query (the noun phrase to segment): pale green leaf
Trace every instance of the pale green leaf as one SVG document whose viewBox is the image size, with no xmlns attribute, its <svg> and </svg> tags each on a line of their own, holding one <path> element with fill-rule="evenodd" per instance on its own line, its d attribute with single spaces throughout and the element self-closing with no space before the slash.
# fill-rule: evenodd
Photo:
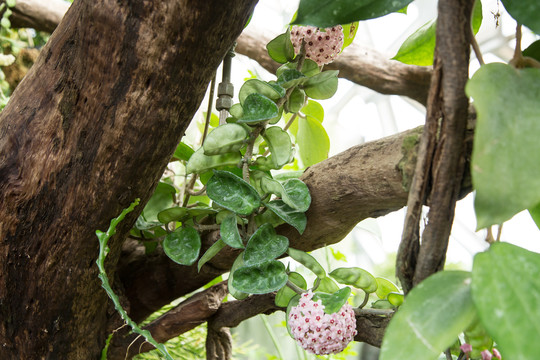
<svg viewBox="0 0 540 360">
<path fill-rule="evenodd" d="M 304 167 L 308 167 L 322 161 L 327 159 L 330 146 L 330 141 L 325 129 L 319 121 L 309 116 L 302 118 L 297 119 L 298 127 L 298 131 L 296 137 L 296 141 L 299 148 L 299 152 L 300 158 Z"/>
</svg>

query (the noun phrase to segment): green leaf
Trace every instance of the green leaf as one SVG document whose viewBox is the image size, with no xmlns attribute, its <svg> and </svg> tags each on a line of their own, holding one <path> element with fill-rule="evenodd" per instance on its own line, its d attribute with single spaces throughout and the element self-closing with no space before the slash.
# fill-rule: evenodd
<svg viewBox="0 0 540 360">
<path fill-rule="evenodd" d="M 360 24 L 357 22 L 351 23 L 343 25 L 342 24 L 344 37 L 344 42 L 342 48 L 342 50 L 349 46 L 353 41 L 356 35 L 359 25 Z"/>
<path fill-rule="evenodd" d="M 528 27 L 533 31 L 538 34 L 540 34 L 540 17 L 537 15 L 540 14 L 540 3 L 535 0 L 501 0 L 505 8 L 508 12 L 517 22 L 522 24 Z"/>
<path fill-rule="evenodd" d="M 173 155 L 172 161 L 176 160 L 180 160 L 187 161 L 189 160 L 194 151 L 191 147 L 186 144 L 182 142 L 180 142 L 177 147 Z"/>
<path fill-rule="evenodd" d="M 380 357 L 381 360 L 406 360 L 410 359 L 435 360 L 446 349 L 453 344 L 458 335 L 470 325 L 475 316 L 475 310 L 470 291 L 470 273 L 461 271 L 445 271 L 434 274 L 412 289 L 404 303 L 392 318 L 383 338 Z"/>
<path fill-rule="evenodd" d="M 157 217 L 160 222 L 164 224 L 166 224 L 173 221 L 180 221 L 185 217 L 188 215 L 188 210 L 187 208 L 179 207 L 171 207 L 173 208 L 166 209 L 158 213 Z"/>
<path fill-rule="evenodd" d="M 339 287 L 333 279 L 329 277 L 321 277 L 323 278 L 318 278 L 319 280 L 319 284 L 314 290 L 327 293 L 333 293 L 337 292 L 340 288 Z M 315 283 L 317 282 L 316 280 Z"/>
<path fill-rule="evenodd" d="M 478 318 L 476 318 L 472 325 L 467 328 L 464 333 L 465 342 L 472 346 L 472 351 L 469 355 L 471 359 L 478 359 L 481 357 L 481 353 L 485 348 L 490 350 L 493 346 L 493 341 L 482 324 Z"/>
<path fill-rule="evenodd" d="M 240 152 L 209 156 L 204 154 L 204 148 L 202 147 L 191 156 L 186 166 L 186 174 L 195 173 L 201 173 L 209 170 L 227 166 L 234 166 L 240 163 L 242 157 Z"/>
<path fill-rule="evenodd" d="M 466 93 L 474 98 L 474 105 L 478 114 L 471 168 L 474 186 L 476 190 L 475 207 L 479 229 L 495 224 L 500 224 L 522 210 L 534 207 L 540 203 L 540 168 L 537 157 L 530 154 L 540 154 L 540 143 L 538 139 L 540 135 L 540 108 L 538 104 L 540 97 L 540 69 L 527 69 L 517 70 L 505 64 L 492 63 L 481 67 L 466 86 Z"/>
<path fill-rule="evenodd" d="M 284 165 L 291 161 L 292 153 L 292 143 L 289 135 L 278 126 L 273 126 L 266 129 L 262 135 L 269 147 L 272 155 L 272 160 L 276 168 L 280 168 Z"/>
<path fill-rule="evenodd" d="M 320 69 L 318 65 L 315 61 L 306 58 L 300 71 L 307 77 L 311 77 L 319 73 L 320 73 Z M 276 70 L 276 76 L 279 78 L 286 70 L 297 69 L 297 62 L 288 62 L 281 66 Z M 286 95 L 284 92 L 282 96 Z"/>
<path fill-rule="evenodd" d="M 149 222 L 144 219 L 144 218 L 141 214 L 137 219 L 135 224 L 135 228 L 139 230 L 152 230 L 160 227 L 164 224 L 162 222 L 156 221 Z"/>
<path fill-rule="evenodd" d="M 530 57 L 538 61 L 540 61 L 540 40 L 537 40 L 530 45 L 525 49 L 522 51 L 523 56 Z"/>
<path fill-rule="evenodd" d="M 236 270 L 234 274 L 233 284 L 235 288 L 243 292 L 254 294 L 263 294 L 278 290 L 286 284 L 288 277 L 284 266 L 281 262 L 274 260 L 252 266 L 244 266 Z"/>
<path fill-rule="evenodd" d="M 326 277 L 326 273 L 324 269 L 317 261 L 314 257 L 307 253 L 303 251 L 292 248 L 289 247 L 287 252 L 291 258 L 303 265 L 313 272 L 316 275 L 320 278 Z"/>
<path fill-rule="evenodd" d="M 330 146 L 330 141 L 325 129 L 320 122 L 309 116 L 302 118 L 297 119 L 298 125 L 298 132 L 296 137 L 296 141 L 299 148 L 300 158 L 304 167 L 308 167 L 322 161 L 327 159 Z"/>
<path fill-rule="evenodd" d="M 319 27 L 325 28 L 340 24 L 348 24 L 356 21 L 370 19 L 380 17 L 393 12 L 398 11 L 413 1 L 411 0 L 366 0 L 362 1 L 354 0 L 301 0 L 299 5 L 297 17 L 292 24 L 313 25 Z"/>
<path fill-rule="evenodd" d="M 280 182 L 266 177 L 261 179 L 261 188 L 264 192 L 278 195 L 282 200 L 286 204 L 295 212 L 304 212 L 308 210 L 311 202 L 311 197 L 307 185 L 299 179 L 292 179 L 286 180 L 282 185 Z"/>
<path fill-rule="evenodd" d="M 229 110 L 230 115 L 237 119 L 241 119 L 243 116 L 244 112 L 241 104 L 239 103 L 235 103 L 237 104 L 233 104 Z"/>
<path fill-rule="evenodd" d="M 251 93 L 245 100 L 243 106 L 243 117 L 237 122 L 248 123 L 255 123 L 266 120 L 274 118 L 279 115 L 279 110 L 276 104 L 271 100 L 267 97 L 258 93 Z"/>
<path fill-rule="evenodd" d="M 283 286 L 277 293 L 275 298 L 275 302 L 276 306 L 287 307 L 292 298 L 298 294 L 296 292 L 287 286 Z M 303 276 L 296 272 L 291 272 L 288 276 L 289 281 L 301 288 L 305 290 L 307 289 L 307 283 Z"/>
<path fill-rule="evenodd" d="M 308 100 L 307 104 L 301 109 L 301 111 L 304 115 L 309 116 L 315 119 L 321 123 L 323 122 L 324 118 L 324 109 L 320 103 L 316 101 L 312 100 Z"/>
<path fill-rule="evenodd" d="M 152 196 L 145 206 L 143 210 L 143 215 L 146 221 L 151 222 L 156 221 L 158 213 L 174 204 L 176 189 L 171 185 L 163 182 L 159 182 Z"/>
<path fill-rule="evenodd" d="M 328 99 L 334 95 L 337 90 L 338 84 L 338 70 L 329 70 L 320 73 L 311 77 L 304 83 L 303 88 L 307 96 L 314 99 Z"/>
<path fill-rule="evenodd" d="M 474 259 L 472 277 L 472 296 L 477 309 L 480 320 L 497 345 L 504 358 L 515 360 L 535 359 L 540 353 L 540 322 L 540 275 L 540 254 L 531 252 L 519 247 L 506 243 L 494 243 L 487 252 L 477 254 Z"/>
<path fill-rule="evenodd" d="M 396 307 L 397 307 L 401 306 L 404 301 L 404 295 L 400 293 L 394 292 L 390 292 L 387 296 L 389 303 Z"/>
<path fill-rule="evenodd" d="M 290 225 L 296 228 L 301 235 L 303 233 L 307 224 L 307 219 L 305 213 L 297 211 L 286 204 L 281 200 L 273 200 L 264 204 L 264 205 L 284 221 Z"/>
<path fill-rule="evenodd" d="M 293 60 L 295 56 L 294 48 L 290 39 L 290 34 L 289 29 L 287 32 L 279 35 L 268 43 L 266 46 L 269 56 L 275 61 L 282 64 Z"/>
<path fill-rule="evenodd" d="M 240 90 L 238 95 L 240 103 L 244 106 L 249 95 L 258 93 L 256 94 L 262 95 L 269 99 L 273 100 L 277 100 L 282 97 L 281 93 L 275 86 L 263 81 L 256 79 L 250 79 L 243 84 Z"/>
<path fill-rule="evenodd" d="M 288 239 L 284 236 L 276 234 L 275 230 L 272 225 L 267 223 L 258 228 L 248 241 L 244 254 L 244 263 L 246 266 L 250 266 L 267 262 L 275 259 L 287 251 L 289 243 Z"/>
<path fill-rule="evenodd" d="M 193 264 L 198 258 L 201 246 L 201 240 L 198 231 L 191 227 L 181 227 L 167 235 L 163 241 L 163 250 L 170 259 L 179 264 L 188 266 Z"/>
<path fill-rule="evenodd" d="M 209 198 L 222 207 L 241 215 L 249 215 L 260 206 L 260 198 L 258 193 L 251 185 L 232 173 L 227 171 L 215 171 L 214 174 L 207 184 L 207 194 Z"/>
<path fill-rule="evenodd" d="M 332 314 L 340 310 L 347 301 L 350 295 L 351 291 L 350 287 L 345 287 L 332 294 L 328 294 L 319 292 L 314 293 L 313 300 L 315 302 L 320 299 L 322 304 L 325 306 L 324 312 L 328 314 Z"/>
<path fill-rule="evenodd" d="M 286 89 L 302 84 L 309 80 L 303 73 L 295 69 L 285 69 L 277 79 L 277 83 L 282 87 Z"/>
<path fill-rule="evenodd" d="M 237 124 L 225 124 L 218 127 L 208 134 L 203 144 L 204 154 L 210 156 L 236 152 L 242 148 L 245 144 L 245 140 L 249 136 L 249 132 L 242 126 Z"/>
<path fill-rule="evenodd" d="M 241 300 L 246 298 L 250 295 L 237 289 L 236 288 L 233 283 L 234 281 L 234 274 L 237 269 L 242 267 L 244 265 L 243 258 L 243 252 L 238 255 L 238 256 L 235 260 L 231 268 L 228 279 L 228 290 L 231 295 L 238 300 Z"/>
<path fill-rule="evenodd" d="M 220 239 L 214 243 L 204 254 L 200 259 L 198 262 L 198 272 L 200 272 L 200 270 L 204 264 L 213 258 L 222 249 L 226 246 L 225 242 L 221 239 Z"/>
<path fill-rule="evenodd" d="M 332 271 L 329 275 L 341 284 L 350 285 L 363 290 L 368 293 L 374 293 L 377 289 L 377 282 L 374 277 L 370 273 L 363 269 L 356 267 L 349 267 L 347 268 L 338 268 Z"/>
<path fill-rule="evenodd" d="M 226 244 L 234 248 L 243 249 L 244 245 L 241 238 L 238 230 L 236 214 L 232 213 L 224 218 L 220 226 L 220 234 L 221 238 L 224 242 Z"/>
<path fill-rule="evenodd" d="M 377 283 L 377 287 L 376 294 L 379 298 L 380 299 L 384 299 L 387 297 L 389 293 L 394 292 L 399 292 L 399 290 L 395 284 L 389 280 L 386 279 L 381 277 L 376 277 L 375 279 Z"/>
<path fill-rule="evenodd" d="M 539 229 L 540 229 L 540 204 L 538 204 L 538 205 L 529 210 L 529 212 L 532 218 L 536 224 Z"/>
<path fill-rule="evenodd" d="M 286 108 L 288 112 L 295 113 L 299 111 L 304 105 L 306 97 L 305 92 L 301 89 L 297 87 L 292 92 L 286 103 Z"/>
<path fill-rule="evenodd" d="M 374 309 L 394 309 L 397 308 L 393 305 L 387 300 L 383 299 L 379 299 L 371 304 L 371 307 Z"/>
</svg>

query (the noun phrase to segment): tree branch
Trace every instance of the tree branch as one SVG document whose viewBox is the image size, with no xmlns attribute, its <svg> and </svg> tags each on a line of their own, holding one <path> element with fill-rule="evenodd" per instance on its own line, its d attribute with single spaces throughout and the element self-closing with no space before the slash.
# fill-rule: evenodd
<svg viewBox="0 0 540 360">
<path fill-rule="evenodd" d="M 14 8 L 12 9 L 13 13 L 10 18 L 13 27 L 18 28 L 33 28 L 39 31 L 44 31 L 52 33 L 59 23 L 70 6 L 68 2 L 61 0 L 17 0 Z"/>
</svg>

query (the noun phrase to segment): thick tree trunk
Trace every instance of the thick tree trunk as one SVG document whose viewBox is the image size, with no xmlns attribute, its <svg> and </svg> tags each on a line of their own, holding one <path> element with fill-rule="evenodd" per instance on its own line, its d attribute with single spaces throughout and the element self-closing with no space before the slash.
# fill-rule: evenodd
<svg viewBox="0 0 540 360">
<path fill-rule="evenodd" d="M 115 312 L 107 311 L 107 297 L 100 287 L 95 264 L 98 246 L 94 231 L 107 228 L 109 221 L 136 197 L 142 198 L 142 205 L 124 221 L 115 237 L 110 242 L 109 266 L 112 270 L 118 258 L 122 239 L 149 197 L 178 142 L 203 97 L 207 85 L 222 58 L 240 32 L 257 0 L 218 1 L 162 0 L 146 1 L 78 0 L 72 6 L 48 43 L 34 67 L 19 86 L 0 117 L 0 359 L 97 359 L 113 323 Z"/>
</svg>

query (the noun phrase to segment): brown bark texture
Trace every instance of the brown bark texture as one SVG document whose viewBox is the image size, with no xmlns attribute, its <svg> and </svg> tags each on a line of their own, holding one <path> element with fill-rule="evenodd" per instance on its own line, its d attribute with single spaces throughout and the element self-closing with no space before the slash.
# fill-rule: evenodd
<svg viewBox="0 0 540 360">
<path fill-rule="evenodd" d="M 15 91 L 9 104 L 0 115 L 0 359 L 97 359 L 116 316 L 100 286 L 95 265 L 98 247 L 95 229 L 107 229 L 110 220 L 137 197 L 142 199 L 141 206 L 122 223 L 116 236 L 111 239 L 108 266 L 112 271 L 120 254 L 121 241 L 151 194 L 179 140 L 203 98 L 208 83 L 224 55 L 241 31 L 255 5 L 256 0 L 218 1 L 91 1 L 79 0 L 73 4 L 56 30 L 35 65 Z"/>
</svg>

